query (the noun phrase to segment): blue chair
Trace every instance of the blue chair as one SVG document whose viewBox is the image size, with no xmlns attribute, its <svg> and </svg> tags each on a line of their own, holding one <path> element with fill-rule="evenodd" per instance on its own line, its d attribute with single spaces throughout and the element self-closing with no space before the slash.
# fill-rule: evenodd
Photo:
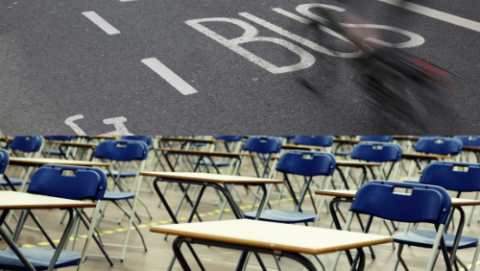
<svg viewBox="0 0 480 271">
<path fill-rule="evenodd" d="M 480 136 L 454 136 L 453 138 L 461 140 L 463 144 L 463 146 L 468 147 L 480 147 Z M 474 152 L 473 152 L 477 160 L 477 163 L 480 163 L 480 157 L 478 152 L 476 151 Z M 472 152 L 468 150 L 463 150 L 463 152 L 470 153 L 468 152 Z M 468 161 L 468 156 L 467 158 L 467 163 Z"/>
<path fill-rule="evenodd" d="M 380 173 L 382 173 L 382 179 L 388 180 L 391 174 L 396 162 L 400 161 L 402 157 L 402 148 L 397 144 L 393 143 L 371 142 L 363 142 L 356 145 L 352 151 L 351 158 L 361 160 L 368 162 L 384 163 L 388 162 L 392 162 L 390 168 L 386 174 L 383 170 L 383 163 L 380 169 Z M 363 177 L 360 186 L 364 184 L 367 180 L 367 173 L 364 167 Z M 374 172 L 372 167 L 369 167 L 373 179 L 377 178 Z M 339 170 L 341 177 L 344 174 Z"/>
<path fill-rule="evenodd" d="M 417 152 L 429 154 L 444 155 L 457 155 L 461 153 L 463 145 L 462 141 L 456 138 L 446 138 L 438 136 L 434 136 L 430 137 L 423 137 L 416 143 L 415 150 Z M 411 179 L 409 178 L 403 182 L 414 183 L 418 183 L 418 179 Z M 414 160 L 418 170 L 423 170 L 418 160 Z M 436 159 L 428 159 L 428 161 L 434 160 Z M 413 169 L 413 163 L 412 166 Z M 409 175 L 410 178 L 410 172 Z"/>
<path fill-rule="evenodd" d="M 365 135 L 360 137 L 360 140 L 365 141 L 383 142 L 392 142 L 393 140 L 393 136 L 365 136 Z"/>
<path fill-rule="evenodd" d="M 456 155 L 461 153 L 462 151 L 463 144 L 461 140 L 456 138 L 434 137 L 423 137 L 417 142 L 415 147 L 415 151 L 429 154 L 446 155 Z"/>
<path fill-rule="evenodd" d="M 282 142 L 279 137 L 267 136 L 250 136 L 245 142 L 242 150 L 247 151 L 253 154 L 251 158 L 252 164 L 255 170 L 257 177 L 265 177 L 269 171 L 269 163 L 271 160 L 273 154 L 280 153 L 282 146 Z M 264 170 L 262 174 L 259 173 L 257 164 L 255 161 L 255 156 L 257 156 L 261 162 L 264 168 Z"/>
<path fill-rule="evenodd" d="M 261 220 L 284 223 L 302 223 L 315 222 L 316 214 L 303 213 L 301 207 L 307 192 L 309 192 L 311 197 L 313 206 L 315 207 L 312 195 L 309 188 L 314 176 L 326 176 L 330 177 L 333 175 L 336 165 L 334 156 L 328 153 L 304 151 L 288 151 L 281 156 L 278 162 L 276 169 L 279 172 L 283 172 L 285 183 L 295 204 L 296 210 L 294 211 L 278 210 L 263 210 L 259 218 Z M 305 181 L 304 183 L 298 200 L 290 181 L 288 174 L 298 175 L 303 176 Z M 250 212 L 245 214 L 245 218 L 254 219 L 257 212 Z"/>
<path fill-rule="evenodd" d="M 101 170 L 94 168 L 90 168 L 70 166 L 62 166 L 46 165 L 37 170 L 32 176 L 30 185 L 27 192 L 30 193 L 75 200 L 93 200 L 97 202 L 97 206 L 93 213 L 92 220 L 87 239 L 83 252 L 68 251 L 64 250 L 69 237 L 70 231 L 82 214 L 81 210 L 76 210 L 77 216 L 73 217 L 73 209 L 70 213 L 70 220 L 64 235 L 58 246 L 62 251 L 54 268 L 59 268 L 78 265 L 80 267 L 86 259 L 86 253 L 90 240 L 93 235 L 93 226 L 97 218 L 100 204 L 105 192 L 107 184 L 107 178 Z M 18 248 L 36 270 L 46 270 L 48 267 L 52 258 L 57 248 L 27 247 Z M 0 269 L 15 270 L 26 270 L 25 266 L 11 250 L 0 251 Z M 19 223 L 18 227 L 22 228 L 25 221 L 23 218 Z M 16 239 L 21 231 L 18 231 L 14 237 Z M 70 175 L 65 174 L 67 172 L 74 172 Z"/>
<path fill-rule="evenodd" d="M 18 152 L 27 153 L 35 154 L 37 157 L 42 147 L 43 140 L 41 136 L 15 136 L 13 140 L 10 144 L 9 147 L 16 156 L 20 156 L 22 154 Z M 4 178 L 0 179 L 0 186 L 5 187 L 12 185 L 13 186 L 21 186 L 24 182 L 24 180 L 20 178 L 10 178 L 4 175 Z M 27 180 L 24 185 L 28 185 L 31 181 Z M 4 179 L 9 178 L 9 183 Z M 26 170 L 23 174 L 27 174 Z"/>
<path fill-rule="evenodd" d="M 147 206 L 138 196 L 140 190 L 141 180 L 138 173 L 144 170 L 149 148 L 144 141 L 136 140 L 106 140 L 99 143 L 93 155 L 94 158 L 104 160 L 120 162 L 123 166 L 114 174 L 110 168 L 107 168 L 108 176 L 115 180 L 113 188 L 106 192 L 104 198 L 105 201 L 114 203 L 129 219 L 129 223 L 126 234 L 125 244 L 119 246 L 123 248 L 121 257 L 112 257 L 123 261 L 127 247 L 137 249 L 142 247 L 132 247 L 127 245 L 127 243 L 132 225 L 136 229 L 142 240 L 144 250 L 147 250 L 144 238 L 133 219 L 135 215 L 141 223 L 141 221 L 135 210 L 137 202 L 140 202 L 146 209 L 150 218 L 151 216 Z M 141 161 L 137 172 L 134 173 L 135 178 L 132 188 L 121 182 L 122 173 L 125 162 L 131 162 L 133 161 Z M 126 201 L 131 209 L 130 213 L 124 208 L 120 201 Z M 105 214 L 106 204 L 101 214 Z M 113 191 L 116 187 L 120 191 Z M 134 200 L 132 205 L 129 200 Z M 100 224 L 102 218 L 98 219 Z M 106 246 L 113 246 L 111 245 L 103 244 Z"/>
<path fill-rule="evenodd" d="M 333 136 L 295 136 L 294 140 L 294 144 L 303 145 L 313 146 L 326 147 L 331 147 L 333 144 L 333 140 L 334 140 Z"/>
<path fill-rule="evenodd" d="M 357 192 L 350 208 L 351 213 L 348 218 L 345 230 L 349 230 L 355 213 L 371 215 L 365 227 L 366 233 L 370 227 L 373 217 L 379 217 L 384 219 L 409 223 L 427 223 L 434 224 L 438 230 L 434 234 L 434 243 L 429 246 L 421 243 L 419 236 L 413 232 L 407 230 L 403 233 L 393 235 L 395 242 L 400 244 L 397 253 L 397 262 L 395 266 L 395 271 L 399 261 L 405 269 L 408 270 L 404 261 L 401 256 L 404 245 L 408 245 L 428 247 L 432 249 L 426 270 L 432 270 L 436 259 L 437 251 L 440 246 L 447 266 L 451 268 L 449 262 L 447 248 L 445 244 L 444 231 L 451 208 L 451 199 L 447 191 L 443 188 L 438 186 L 421 184 L 411 184 L 381 181 L 371 181 L 360 188 Z M 338 261 L 340 255 L 338 252 L 334 262 L 335 266 Z M 411 193 L 405 193 L 407 188 Z"/>
</svg>

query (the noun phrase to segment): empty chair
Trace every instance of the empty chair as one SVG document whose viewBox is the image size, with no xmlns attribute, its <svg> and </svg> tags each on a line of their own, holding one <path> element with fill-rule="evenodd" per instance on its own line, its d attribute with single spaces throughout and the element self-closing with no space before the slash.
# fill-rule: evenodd
<svg viewBox="0 0 480 271">
<path fill-rule="evenodd" d="M 383 142 L 392 142 L 393 140 L 393 136 L 387 136 L 389 135 L 381 136 L 367 136 L 365 135 L 360 137 L 360 140 L 365 141 Z"/>
<path fill-rule="evenodd" d="M 242 149 L 243 151 L 247 151 L 253 154 L 251 158 L 252 164 L 255 171 L 257 177 L 266 177 L 270 169 L 269 164 L 271 160 L 273 154 L 280 153 L 282 146 L 282 142 L 279 137 L 267 136 L 251 136 L 246 140 Z M 259 172 L 256 160 L 256 156 L 264 168 L 263 173 Z"/>
<path fill-rule="evenodd" d="M 334 156 L 328 153 L 304 151 L 288 151 L 282 155 L 277 164 L 276 170 L 283 173 L 285 184 L 295 204 L 295 211 L 277 210 L 263 210 L 259 218 L 261 220 L 285 223 L 302 223 L 315 222 L 316 214 L 303 213 L 301 207 L 307 193 L 308 192 L 310 194 L 314 208 L 315 208 L 312 195 L 309 188 L 315 176 L 326 176 L 330 177 L 333 175 L 336 165 Z M 291 183 L 289 175 L 298 175 L 304 178 L 303 186 L 298 200 Z M 254 219 L 256 212 L 250 212 L 245 214 L 246 218 Z"/>
<path fill-rule="evenodd" d="M 436 231 L 432 240 L 432 245 L 428 246 L 422 244 L 417 235 L 413 232 L 409 231 L 409 227 L 402 233 L 393 235 L 395 243 L 399 243 L 399 247 L 397 251 L 397 263 L 395 266 L 395 271 L 399 261 L 407 271 L 406 264 L 401 256 L 404 245 L 419 246 L 432 249 L 425 270 L 432 271 L 434 266 L 438 249 L 440 247 L 448 270 L 452 270 L 451 267 L 443 233 L 451 210 L 451 199 L 448 193 L 444 188 L 432 185 L 399 183 L 395 182 L 377 181 L 371 181 L 360 188 L 357 192 L 354 200 L 351 206 L 345 230 L 349 230 L 353 219 L 354 213 L 367 214 L 372 215 L 365 226 L 366 233 L 370 227 L 373 217 L 379 217 L 383 219 L 409 223 L 429 223 L 435 225 Z M 341 253 L 337 253 L 334 262 L 334 266 L 338 261 Z M 409 193 L 405 193 L 408 188 Z"/>
<path fill-rule="evenodd" d="M 144 141 L 138 140 L 105 140 L 98 144 L 93 155 L 94 158 L 104 160 L 106 159 L 111 161 L 121 163 L 120 168 L 115 174 L 111 172 L 110 166 L 107 170 L 114 181 L 114 187 L 106 192 L 104 198 L 105 201 L 114 203 L 129 219 L 129 222 L 126 233 L 125 241 L 123 245 L 113 245 L 103 244 L 106 246 L 119 246 L 123 249 L 120 257 L 112 257 L 123 261 L 127 247 L 147 250 L 143 237 L 135 222 L 133 220 L 134 215 L 140 220 L 135 210 L 138 200 L 145 207 L 151 219 L 151 216 L 145 203 L 138 198 L 141 183 L 141 179 L 139 176 L 139 172 L 143 171 L 145 167 L 145 163 L 148 153 L 148 146 Z M 131 187 L 121 181 L 122 171 L 126 162 L 132 162 L 134 161 L 141 161 L 137 171 L 135 173 L 135 179 Z M 143 247 L 134 247 L 128 246 L 128 240 L 132 224 L 142 239 Z M 131 211 L 126 210 L 120 202 L 125 200 L 131 209 Z M 101 214 L 105 214 L 106 204 Z M 133 204 L 128 201 L 133 199 Z M 117 192 L 113 190 L 118 189 Z"/>
<path fill-rule="evenodd" d="M 100 203 L 104 195 L 106 189 L 107 181 L 106 177 L 101 170 L 94 168 L 46 165 L 37 170 L 32 176 L 30 185 L 27 192 L 32 193 L 67 199 L 78 200 L 92 200 L 97 202 L 97 206 L 94 211 L 92 217 L 92 221 L 84 248 L 82 252 L 69 251 L 63 250 L 60 255 L 54 268 L 59 268 L 79 265 L 79 269 L 85 260 L 86 252 L 93 233 L 94 224 L 97 218 Z M 55 248 L 31 247 L 21 247 L 19 249 L 22 253 L 32 264 L 36 270 L 46 270 L 56 250 Z M 0 269 L 15 270 L 26 270 L 24 265 L 13 252 L 12 250 L 4 250 L 0 252 Z M 70 220 L 68 224 L 71 228 L 82 215 L 81 210 L 76 209 L 77 216 L 73 217 L 73 209 L 70 213 Z M 63 249 L 67 245 L 61 241 L 58 245 Z M 18 221 L 20 230 L 25 220 Z M 70 232 L 68 232 L 64 239 L 67 242 Z M 18 230 L 13 238 L 17 238 L 20 231 Z M 86 218 L 81 217 L 85 221 Z M 88 226 L 88 223 L 83 223 Z"/>
<path fill-rule="evenodd" d="M 30 155 L 30 157 L 38 157 L 40 153 L 43 146 L 43 140 L 41 136 L 15 136 L 9 147 L 16 156 L 21 156 Z M 16 178 L 5 176 L 1 179 L 0 185 L 5 187 L 9 184 L 4 178 L 9 178 L 10 183 L 14 186 L 21 186 L 20 191 L 25 191 L 26 185 L 30 183 L 28 179 L 29 175 L 31 175 L 33 168 L 30 167 L 28 170 L 24 170 L 21 175 L 21 178 Z M 16 172 L 17 168 L 13 172 L 13 176 Z"/>
<path fill-rule="evenodd" d="M 416 143 L 415 150 L 417 152 L 428 154 L 439 155 L 449 155 L 453 156 L 461 153 L 463 145 L 462 141 L 456 138 L 446 138 L 438 136 L 433 136 L 431 137 L 423 137 Z M 419 179 L 411 179 L 410 177 L 414 169 L 414 166 L 416 165 L 418 170 L 423 170 L 418 160 L 415 160 L 415 164 L 412 161 L 408 175 L 408 179 L 403 182 L 417 183 Z M 426 159 L 428 161 L 435 160 L 437 159 Z"/>
<path fill-rule="evenodd" d="M 46 157 L 50 157 L 52 155 L 61 156 L 62 154 L 66 158 L 68 157 L 68 153 L 63 153 L 59 150 L 52 149 L 53 147 L 54 146 L 50 145 L 49 150 L 44 150 L 43 153 Z M 74 139 L 76 137 L 74 136 L 45 136 L 43 137 L 47 140 L 56 141 L 61 141 L 59 142 L 66 141 L 70 141 Z M 70 152 L 70 156 L 74 154 Z"/>
</svg>

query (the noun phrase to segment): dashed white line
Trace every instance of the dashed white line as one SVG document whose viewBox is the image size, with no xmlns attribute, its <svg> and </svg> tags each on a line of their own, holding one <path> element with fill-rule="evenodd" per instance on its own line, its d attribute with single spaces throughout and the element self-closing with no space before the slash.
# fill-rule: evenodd
<svg viewBox="0 0 480 271">
<path fill-rule="evenodd" d="M 167 67 L 163 64 L 156 58 L 150 58 L 146 59 L 143 59 L 142 62 L 158 74 L 181 93 L 184 95 L 188 95 L 197 93 L 198 91 L 196 90 L 186 82 Z"/>
<path fill-rule="evenodd" d="M 415 4 L 406 1 L 398 0 L 377 0 L 382 2 L 403 8 L 417 13 L 449 23 L 466 28 L 479 32 L 480 32 L 480 23 L 472 20 L 467 19 L 454 15 L 429 8 Z"/>
<path fill-rule="evenodd" d="M 118 0 L 121 2 L 129 2 L 136 1 L 138 0 Z"/>
<path fill-rule="evenodd" d="M 120 34 L 120 32 L 114 27 L 97 14 L 97 13 L 93 11 L 89 11 L 87 12 L 82 12 L 82 14 L 94 23 L 104 31 L 108 34 L 111 35 Z"/>
</svg>

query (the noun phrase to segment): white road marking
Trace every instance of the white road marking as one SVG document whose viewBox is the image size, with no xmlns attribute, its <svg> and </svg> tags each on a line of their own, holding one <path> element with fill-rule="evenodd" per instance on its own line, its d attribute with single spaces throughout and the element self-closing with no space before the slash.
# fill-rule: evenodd
<svg viewBox="0 0 480 271">
<path fill-rule="evenodd" d="M 210 38 L 211 38 L 254 63 L 274 74 L 279 74 L 287 72 L 291 72 L 307 68 L 313 65 L 315 61 L 314 56 L 298 46 L 285 40 L 273 37 L 262 36 L 258 36 L 258 29 L 252 25 L 244 21 L 233 18 L 220 18 L 209 18 L 190 20 L 184 22 Z M 277 44 L 285 48 L 298 55 L 301 61 L 293 65 L 283 66 L 279 67 L 243 48 L 241 45 L 251 42 L 264 42 Z M 238 26 L 244 30 L 244 33 L 240 36 L 232 39 L 228 39 L 201 24 L 205 22 L 222 22 L 234 24 Z"/>
<path fill-rule="evenodd" d="M 65 120 L 65 124 L 66 124 L 72 128 L 78 136 L 79 135 L 86 135 L 86 134 L 78 125 L 73 122 L 76 120 L 83 119 L 84 117 L 83 115 L 79 114 L 77 115 L 76 115 L 69 117 Z"/>
<path fill-rule="evenodd" d="M 105 119 L 104 118 L 103 123 L 109 125 L 114 125 L 115 130 L 114 131 L 102 134 L 100 135 L 111 135 L 116 136 L 129 135 L 133 135 L 133 134 L 129 132 L 127 128 L 124 124 L 127 120 L 125 117 L 122 116 L 118 117 Z M 84 116 L 80 114 L 66 118 L 65 123 L 73 129 L 77 135 L 87 135 L 78 125 L 74 123 L 74 121 L 85 118 L 84 117 Z"/>
<path fill-rule="evenodd" d="M 118 0 L 121 2 L 129 2 L 136 1 L 138 0 Z"/>
<path fill-rule="evenodd" d="M 103 120 L 103 123 L 110 125 L 114 125 L 115 129 L 115 131 L 103 134 L 101 135 L 115 135 L 113 136 L 122 135 L 132 135 L 134 134 L 130 133 L 124 124 L 127 120 L 125 117 L 121 116 L 122 117 L 118 117 L 106 119 Z"/>
<path fill-rule="evenodd" d="M 480 32 L 480 23 L 472 20 L 467 19 L 454 15 L 429 8 L 415 4 L 406 1 L 398 0 L 377 0 L 382 2 L 403 8 L 417 13 L 433 18 L 446 22 L 459 26 L 479 32 Z"/>
<path fill-rule="evenodd" d="M 93 11 L 89 11 L 87 12 L 82 12 L 82 14 L 94 23 L 104 31 L 108 34 L 111 35 L 120 34 L 120 32 L 114 27 Z"/>
<path fill-rule="evenodd" d="M 164 79 L 181 93 L 184 95 L 188 95 L 197 93 L 198 91 L 196 90 L 186 82 L 167 67 L 163 64 L 156 58 L 149 58 L 141 60 L 141 61 Z"/>
</svg>

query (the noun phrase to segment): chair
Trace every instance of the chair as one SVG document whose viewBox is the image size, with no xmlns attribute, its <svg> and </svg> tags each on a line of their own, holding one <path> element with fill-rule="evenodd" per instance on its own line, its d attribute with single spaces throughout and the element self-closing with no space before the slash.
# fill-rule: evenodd
<svg viewBox="0 0 480 271">
<path fill-rule="evenodd" d="M 251 136 L 246 140 L 242 149 L 243 151 L 247 151 L 253 154 L 251 158 L 252 164 L 255 171 L 257 177 L 261 177 L 262 178 L 266 176 L 270 169 L 269 164 L 271 160 L 273 154 L 280 153 L 282 146 L 282 141 L 279 137 L 267 136 Z M 255 161 L 256 156 L 260 162 L 263 166 L 264 170 L 262 174 L 259 173 L 257 163 Z"/>
<path fill-rule="evenodd" d="M 417 152 L 429 154 L 440 155 L 457 155 L 461 153 L 463 145 L 462 141 L 456 138 L 446 138 L 438 136 L 434 136 L 430 137 L 423 137 L 416 143 L 415 150 Z M 410 179 L 411 175 L 414 168 L 414 163 L 411 164 L 407 179 L 403 182 L 418 183 L 418 179 Z M 414 160 L 418 170 L 422 170 L 418 160 Z M 426 159 L 430 161 L 435 159 Z"/>
<path fill-rule="evenodd" d="M 336 165 L 334 156 L 328 153 L 304 151 L 288 151 L 282 155 L 277 164 L 276 170 L 283 173 L 286 186 L 295 204 L 295 211 L 277 210 L 263 210 L 259 218 L 261 220 L 284 223 L 302 223 L 314 222 L 317 214 L 311 214 L 303 213 L 301 207 L 307 192 L 308 192 L 312 200 L 312 203 L 315 209 L 315 204 L 309 187 L 312 182 L 314 176 L 326 176 L 330 177 L 333 175 Z M 290 181 L 288 174 L 295 175 L 299 175 L 304 177 L 304 183 L 298 200 Z M 250 212 L 245 214 L 245 218 L 254 219 L 257 212 Z"/>
<path fill-rule="evenodd" d="M 148 146 L 144 141 L 136 140 L 106 140 L 99 143 L 93 155 L 94 158 L 103 160 L 107 159 L 113 162 L 116 161 L 123 164 L 120 169 L 115 174 L 107 167 L 108 175 L 114 179 L 114 184 L 113 188 L 106 192 L 104 198 L 107 203 L 103 208 L 102 215 L 103 216 L 107 207 L 108 202 L 114 203 L 129 219 L 129 223 L 127 228 L 125 241 L 123 245 L 115 245 L 103 244 L 106 246 L 114 246 L 123 248 L 121 257 L 110 257 L 123 261 L 127 247 L 131 248 L 147 250 L 143 237 L 135 222 L 133 220 L 134 215 L 141 221 L 135 210 L 138 201 L 145 207 L 150 217 L 151 216 L 145 203 L 138 196 L 140 190 L 141 180 L 138 173 L 144 170 L 145 166 L 145 162 L 148 154 Z M 132 187 L 121 183 L 120 176 L 121 178 L 125 162 L 131 161 L 141 161 L 137 171 L 135 174 L 135 179 Z M 132 224 L 142 239 L 143 247 L 136 247 L 128 246 L 128 241 Z M 129 213 L 119 201 L 126 201 L 131 209 Z M 128 201 L 133 199 L 133 205 Z M 113 191 L 116 187 L 120 191 Z M 102 218 L 98 219 L 100 223 Z"/>
<path fill-rule="evenodd" d="M 93 200 L 97 202 L 97 206 L 94 210 L 85 245 L 82 252 L 68 251 L 64 250 L 67 244 L 68 236 L 64 236 L 64 242 L 60 241 L 59 246 L 62 250 L 54 269 L 78 265 L 78 271 L 86 259 L 86 254 L 97 217 L 101 200 L 102 200 L 107 186 L 107 181 L 106 177 L 102 171 L 96 168 L 91 168 L 71 166 L 62 166 L 46 165 L 37 170 L 32 176 L 30 185 L 27 192 L 30 193 L 75 200 Z M 27 247 L 18 248 L 22 253 L 32 264 L 36 270 L 46 270 L 48 267 L 52 258 L 57 248 Z M 25 267 L 12 250 L 4 250 L 0 252 L 0 269 L 15 270 L 25 270 Z M 73 217 L 73 210 L 70 215 L 69 226 L 75 225 L 80 218 L 87 227 L 88 225 L 82 215 L 82 210 L 76 209 L 75 211 L 77 215 Z M 17 239 L 26 217 L 26 210 L 20 221 L 14 236 L 14 240 Z"/>
<path fill-rule="evenodd" d="M 439 245 L 440 247 L 448 270 L 452 270 L 449 261 L 447 249 L 443 233 L 451 210 L 451 199 L 448 193 L 444 188 L 437 186 L 421 184 L 411 184 L 382 181 L 371 181 L 360 188 L 357 192 L 351 206 L 345 230 L 349 230 L 355 213 L 371 215 L 365 227 L 365 232 L 367 232 L 372 222 L 373 217 L 379 217 L 383 219 L 409 223 L 429 223 L 435 225 L 436 233 L 433 233 L 432 245 L 427 245 L 420 242 L 415 232 L 409 231 L 409 226 L 404 233 L 393 235 L 395 242 L 400 244 L 397 253 L 397 262 L 395 266 L 396 271 L 399 261 L 407 271 L 406 265 L 401 256 L 404 245 L 419 246 L 432 248 L 426 270 L 433 270 Z M 335 267 L 341 254 L 337 253 L 334 262 Z M 404 193 L 407 188 L 410 193 Z"/>
<path fill-rule="evenodd" d="M 380 174 L 382 174 L 383 179 L 388 180 L 391 174 L 394 167 L 395 163 L 401 161 L 402 155 L 402 148 L 397 144 L 392 143 L 370 142 L 363 142 L 356 145 L 352 151 L 351 158 L 365 161 L 370 162 L 382 163 L 382 166 L 380 168 Z M 385 162 L 392 162 L 390 168 L 386 174 L 383 167 Z M 370 167 L 372 177 L 375 179 L 377 178 L 373 171 L 373 168 Z M 364 171 L 364 177 L 360 186 L 362 185 L 366 179 L 366 171 Z"/>
<path fill-rule="evenodd" d="M 463 146 L 468 147 L 480 147 L 480 136 L 454 136 L 453 138 L 461 140 L 463 144 Z M 477 160 L 477 163 L 480 163 L 480 157 L 478 152 L 476 151 L 474 152 L 473 152 Z M 471 151 L 467 150 L 463 150 L 463 152 L 465 152 L 469 153 Z M 467 161 L 465 162 L 468 162 L 468 158 L 467 156 Z"/>
<path fill-rule="evenodd" d="M 460 197 L 462 192 L 476 192 L 480 191 L 480 165 L 468 163 L 450 162 L 432 162 L 424 168 L 422 175 L 419 181 L 422 184 L 441 186 L 447 190 L 457 192 L 456 197 Z M 462 236 L 459 243 L 458 249 L 462 249 L 476 247 L 479 239 L 468 237 L 464 237 Z M 424 238 L 423 242 L 428 246 L 432 241 L 431 233 L 423 231 L 415 231 L 415 233 Z M 444 234 L 446 245 L 448 249 L 452 249 L 455 235 L 451 234 Z M 458 261 L 467 271 L 468 269 L 462 262 Z"/>
<path fill-rule="evenodd" d="M 34 157 L 38 157 L 43 147 L 43 140 L 41 136 L 15 136 L 9 147 L 16 156 L 22 155 L 18 152 L 22 152 L 23 154 L 27 153 Z M 14 186 L 21 186 L 20 191 L 25 191 L 26 186 L 29 182 L 28 177 L 31 175 L 33 168 L 28 168 L 30 169 L 24 171 L 21 178 L 11 178 L 5 175 L 0 180 L 0 186 L 5 187 L 9 186 L 13 189 Z M 13 171 L 12 177 L 16 172 L 16 167 Z"/>
<path fill-rule="evenodd" d="M 383 142 L 392 142 L 393 140 L 393 136 L 367 136 L 363 135 L 365 136 L 360 136 L 360 140 L 363 141 Z"/>
</svg>

